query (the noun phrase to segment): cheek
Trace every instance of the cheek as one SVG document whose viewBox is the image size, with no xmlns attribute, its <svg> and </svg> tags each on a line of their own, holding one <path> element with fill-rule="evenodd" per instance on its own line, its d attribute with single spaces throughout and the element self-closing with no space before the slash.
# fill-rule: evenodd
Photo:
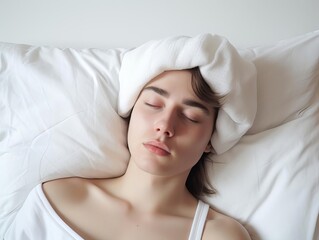
<svg viewBox="0 0 319 240">
<path fill-rule="evenodd" d="M 189 149 L 193 151 L 195 155 L 197 155 L 201 156 L 202 154 L 206 149 L 208 143 L 210 142 L 212 134 L 213 128 L 213 126 L 208 124 L 204 125 L 206 126 L 203 126 L 199 129 L 191 134 L 188 134 L 189 137 L 186 138 L 186 141 L 188 141 L 188 145 L 190 145 L 193 147 L 189 148 Z"/>
<path fill-rule="evenodd" d="M 213 124 L 209 121 L 202 124 L 195 132 L 197 140 L 201 140 L 205 141 L 209 142 L 207 141 L 211 138 L 213 131 Z"/>
<path fill-rule="evenodd" d="M 208 143 L 210 140 L 212 136 L 214 127 L 213 128 L 213 124 L 209 124 L 211 125 L 207 125 L 206 129 L 203 131 L 202 136 L 203 139 L 206 139 L 206 143 Z"/>
<path fill-rule="evenodd" d="M 146 131 L 147 131 L 147 122 L 149 125 L 150 119 L 149 121 L 147 114 L 145 117 L 144 115 L 146 114 L 141 113 L 139 110 L 134 108 L 132 112 L 128 128 L 128 140 L 129 148 L 131 144 L 134 144 L 135 140 L 133 139 L 137 139 L 140 136 Z"/>
<path fill-rule="evenodd" d="M 134 109 L 131 116 L 129 128 L 133 129 L 144 129 L 148 126 L 144 124 L 148 123 L 149 125 L 150 119 L 150 115 L 142 111 L 137 108 L 138 109 Z"/>
</svg>

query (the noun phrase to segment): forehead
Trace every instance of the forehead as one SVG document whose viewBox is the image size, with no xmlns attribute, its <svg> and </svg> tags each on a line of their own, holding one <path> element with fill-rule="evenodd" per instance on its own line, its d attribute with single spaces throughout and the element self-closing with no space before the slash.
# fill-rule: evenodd
<svg viewBox="0 0 319 240">
<path fill-rule="evenodd" d="M 181 91 L 190 92 L 188 93 L 194 94 L 191 84 L 192 79 L 192 75 L 190 71 L 186 70 L 169 70 L 171 71 L 166 71 L 160 74 L 154 78 L 145 85 L 144 89 L 148 87 L 149 86 L 159 86 L 164 89 L 174 91 L 174 90 Z"/>
</svg>

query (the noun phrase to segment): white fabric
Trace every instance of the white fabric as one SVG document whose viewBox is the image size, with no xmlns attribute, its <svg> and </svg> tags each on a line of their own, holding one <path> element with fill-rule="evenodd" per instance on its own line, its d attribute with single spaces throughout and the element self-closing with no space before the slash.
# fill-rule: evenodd
<svg viewBox="0 0 319 240">
<path fill-rule="evenodd" d="M 122 57 L 126 50 L 61 49 L 0 43 L 0 240 L 13 221 L 32 188 L 42 181 L 66 176 L 103 177 L 119 175 L 125 170 L 128 157 L 126 145 L 126 125 L 117 114 L 118 76 Z M 215 162 L 213 167 L 208 167 L 208 173 L 218 193 L 214 196 L 207 198 L 208 202 L 221 211 L 230 215 L 246 225 L 254 240 L 316 240 L 319 236 L 318 216 L 319 208 L 319 88 L 319 30 L 269 45 L 243 49 L 239 49 L 240 55 L 254 62 L 257 69 L 257 113 L 251 128 L 232 149 L 214 158 Z"/>
<path fill-rule="evenodd" d="M 84 239 L 80 236 L 63 221 L 57 214 L 50 204 L 45 195 L 42 189 L 42 184 L 39 184 L 31 191 L 29 195 L 24 204 L 16 216 L 15 219 L 8 230 L 4 236 L 4 240 L 57 240 L 55 239 L 64 240 L 82 240 Z"/>
<path fill-rule="evenodd" d="M 39 184 L 31 191 L 27 199 L 15 218 L 8 231 L 5 233 L 4 240 L 49 240 L 64 239 L 69 240 L 71 239 L 80 240 L 84 239 L 79 235 L 64 222 L 51 206 L 44 193 L 42 188 L 42 184 Z M 209 209 L 209 205 L 199 200 L 194 217 L 190 233 L 189 240 L 200 240 L 201 238 Z"/>
<path fill-rule="evenodd" d="M 21 206 L 32 188 L 40 182 L 58 178 L 71 176 L 92 177 L 107 177 L 118 176 L 125 171 L 129 155 L 126 145 L 126 122 L 117 114 L 118 74 L 122 55 L 124 50 L 117 49 L 109 50 L 87 49 L 79 50 L 29 46 L 25 45 L 2 43 L 0 47 L 0 189 L 0 236 L 13 220 L 17 211 Z"/>
<path fill-rule="evenodd" d="M 253 60 L 257 68 L 258 78 L 258 109 L 255 122 L 249 131 L 233 149 L 219 156 L 214 156 L 214 166 L 209 168 L 209 175 L 214 187 L 218 190 L 218 194 L 206 200 L 221 211 L 237 218 L 240 221 L 245 223 L 254 240 L 281 240 L 285 239 L 294 240 L 316 240 L 319 236 L 319 128 L 319 31 L 314 32 L 279 42 L 270 46 L 264 46 L 241 50 L 242 55 Z"/>
<path fill-rule="evenodd" d="M 195 214 L 191 229 L 189 237 L 189 240 L 201 240 L 207 217 L 209 210 L 209 205 L 199 200 L 197 208 Z"/>
<path fill-rule="evenodd" d="M 226 97 L 223 105 L 219 112 L 216 124 L 216 128 L 211 141 L 215 151 L 219 154 L 225 152 L 235 145 L 241 137 L 252 125 L 256 112 L 257 101 L 256 90 L 256 73 L 255 66 L 249 61 L 240 57 L 235 48 L 224 38 L 217 35 L 203 34 L 192 38 L 188 37 L 176 37 L 153 41 L 148 42 L 137 48 L 125 53 L 122 62 L 119 75 L 120 86 L 118 111 L 121 116 L 128 116 L 142 88 L 154 77 L 167 70 L 174 70 L 187 69 L 199 66 L 202 75 L 213 90 Z"/>
</svg>

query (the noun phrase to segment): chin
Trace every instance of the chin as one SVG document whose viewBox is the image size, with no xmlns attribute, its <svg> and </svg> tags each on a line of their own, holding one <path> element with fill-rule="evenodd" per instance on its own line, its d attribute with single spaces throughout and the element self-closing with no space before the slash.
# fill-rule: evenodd
<svg viewBox="0 0 319 240">
<path fill-rule="evenodd" d="M 168 163 L 171 162 L 167 160 L 169 159 L 165 159 L 155 156 L 145 156 L 145 155 L 136 160 L 135 159 L 135 163 L 138 168 L 143 171 L 152 175 L 159 176 L 165 176 L 169 175 L 170 171 L 172 168 L 171 164 Z"/>
</svg>

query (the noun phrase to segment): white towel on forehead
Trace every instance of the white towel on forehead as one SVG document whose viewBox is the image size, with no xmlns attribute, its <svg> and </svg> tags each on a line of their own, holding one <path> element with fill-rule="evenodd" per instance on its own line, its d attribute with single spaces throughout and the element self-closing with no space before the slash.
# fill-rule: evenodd
<svg viewBox="0 0 319 240">
<path fill-rule="evenodd" d="M 217 154 L 221 154 L 235 145 L 251 126 L 255 117 L 257 105 L 256 72 L 255 67 L 253 63 L 241 57 L 233 46 L 224 38 L 217 35 L 203 34 L 195 37 L 173 37 L 160 40 L 151 41 L 125 53 L 123 58 L 119 76 L 120 88 L 118 102 L 118 111 L 121 116 L 127 117 L 135 103 L 140 92 L 147 83 L 162 72 L 169 70 L 177 70 L 193 68 L 198 66 L 202 75 L 208 84 L 218 93 L 226 96 L 223 105 L 219 111 L 216 125 L 216 129 L 212 136 L 211 142 Z"/>
</svg>

